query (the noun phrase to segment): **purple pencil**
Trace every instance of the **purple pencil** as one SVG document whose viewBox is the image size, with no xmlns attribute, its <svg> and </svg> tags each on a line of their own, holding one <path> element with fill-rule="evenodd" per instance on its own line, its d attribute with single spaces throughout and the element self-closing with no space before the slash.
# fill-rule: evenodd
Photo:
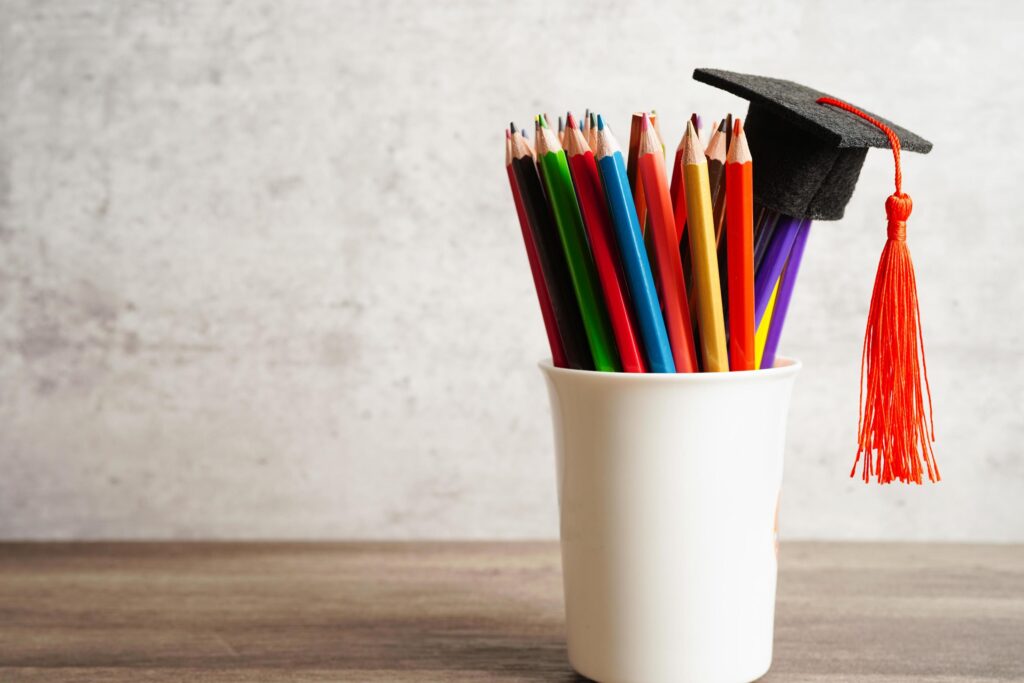
<svg viewBox="0 0 1024 683">
<path fill-rule="evenodd" d="M 808 237 L 811 223 L 810 219 L 805 219 L 800 225 L 799 229 L 791 248 L 790 254 L 783 271 L 763 351 L 761 368 L 769 368 L 773 367 L 779 343 Z"/>
<path fill-rule="evenodd" d="M 791 250 L 802 220 L 788 216 L 781 216 L 773 233 L 764 258 L 757 270 L 755 276 L 755 328 L 759 325 L 764 314 L 776 283 L 781 274 Z"/>
</svg>

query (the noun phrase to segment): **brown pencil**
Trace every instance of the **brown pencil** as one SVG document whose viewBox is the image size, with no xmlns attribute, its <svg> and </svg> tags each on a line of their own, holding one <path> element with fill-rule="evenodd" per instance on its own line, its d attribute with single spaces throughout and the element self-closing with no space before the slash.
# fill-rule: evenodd
<svg viewBox="0 0 1024 683">
<path fill-rule="evenodd" d="M 723 119 L 718 129 L 714 134 L 705 153 L 707 158 L 709 183 L 713 209 L 713 223 L 715 231 L 715 245 L 719 243 L 725 204 L 725 190 L 724 174 L 727 151 L 726 142 L 726 120 Z"/>
</svg>

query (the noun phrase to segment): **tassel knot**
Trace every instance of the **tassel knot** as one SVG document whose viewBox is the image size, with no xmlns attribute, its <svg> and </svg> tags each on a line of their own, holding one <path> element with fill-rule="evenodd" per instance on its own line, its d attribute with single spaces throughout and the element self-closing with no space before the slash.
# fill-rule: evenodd
<svg viewBox="0 0 1024 683">
<path fill-rule="evenodd" d="M 909 195 L 903 194 L 893 194 L 887 200 L 885 205 L 888 222 L 887 232 L 889 240 L 904 242 L 906 239 L 906 221 L 912 211 L 913 204 Z"/>
</svg>

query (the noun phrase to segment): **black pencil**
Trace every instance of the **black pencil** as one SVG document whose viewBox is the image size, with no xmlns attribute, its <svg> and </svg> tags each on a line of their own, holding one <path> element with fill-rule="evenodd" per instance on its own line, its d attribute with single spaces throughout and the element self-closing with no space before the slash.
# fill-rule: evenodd
<svg viewBox="0 0 1024 683">
<path fill-rule="evenodd" d="M 568 365 L 573 369 L 593 370 L 594 366 L 585 334 L 583 320 L 574 292 L 568 268 L 559 239 L 552 212 L 545 195 L 535 159 L 525 141 L 513 124 L 512 129 L 512 168 L 521 194 L 522 204 L 532 232 L 559 333 L 562 339 Z"/>
</svg>

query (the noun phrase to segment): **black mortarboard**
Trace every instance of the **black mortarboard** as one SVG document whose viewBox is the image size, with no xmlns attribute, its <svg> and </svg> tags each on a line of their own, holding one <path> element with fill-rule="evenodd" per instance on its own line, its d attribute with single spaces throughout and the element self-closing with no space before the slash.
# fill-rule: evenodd
<svg viewBox="0 0 1024 683">
<path fill-rule="evenodd" d="M 694 71 L 693 78 L 751 101 L 743 126 L 755 164 L 754 182 L 756 202 L 789 216 L 819 220 L 840 220 L 852 194 L 869 147 L 891 148 L 887 136 L 873 125 L 840 109 L 817 103 L 826 94 L 791 81 L 714 69 L 699 68 Z M 926 153 L 932 149 L 932 143 L 899 126 L 873 114 L 897 134 L 902 150 Z"/>
</svg>

